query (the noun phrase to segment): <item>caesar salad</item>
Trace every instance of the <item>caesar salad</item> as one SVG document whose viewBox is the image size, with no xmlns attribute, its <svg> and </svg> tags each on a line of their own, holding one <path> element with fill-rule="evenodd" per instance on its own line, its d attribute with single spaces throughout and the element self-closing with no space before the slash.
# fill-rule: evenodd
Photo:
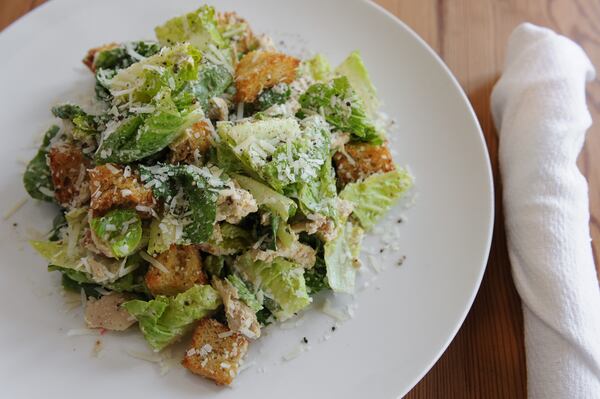
<svg viewBox="0 0 600 399">
<path fill-rule="evenodd" d="M 233 12 L 220 13 L 205 5 L 188 14 L 173 18 L 155 28 L 156 40 L 106 44 L 89 50 L 83 61 L 95 78 L 94 110 L 73 103 L 58 104 L 50 110 L 59 122 L 47 130 L 40 148 L 25 170 L 23 185 L 32 198 L 57 204 L 57 214 L 47 239 L 30 242 L 49 265 L 47 270 L 60 273 L 64 289 L 81 292 L 85 301 L 84 319 L 89 328 L 122 331 L 136 324 L 152 350 L 160 351 L 189 335 L 193 338 L 181 364 L 192 372 L 224 385 L 231 384 L 252 341 L 260 338 L 263 326 L 292 318 L 310 305 L 313 297 L 321 291 L 354 293 L 361 239 L 411 187 L 413 179 L 406 170 L 395 165 L 386 140 L 387 125 L 382 121 L 376 92 L 359 53 L 353 52 L 335 69 L 322 54 L 304 60 L 279 51 L 268 36 L 255 34 L 245 20 Z"/>
</svg>

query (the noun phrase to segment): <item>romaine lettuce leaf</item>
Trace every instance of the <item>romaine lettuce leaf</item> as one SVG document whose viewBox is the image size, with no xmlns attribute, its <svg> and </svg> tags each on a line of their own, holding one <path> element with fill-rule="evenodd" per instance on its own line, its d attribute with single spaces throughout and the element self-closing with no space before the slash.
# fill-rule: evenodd
<svg viewBox="0 0 600 399">
<path fill-rule="evenodd" d="M 218 190 L 225 188 L 225 182 L 211 173 L 207 168 L 202 168 L 192 165 L 171 165 L 158 163 L 152 166 L 140 166 L 140 174 L 142 182 L 149 185 L 152 189 L 155 198 L 163 201 L 169 213 L 175 216 L 175 233 L 174 237 L 177 243 L 196 244 L 208 241 L 212 234 L 216 218 L 216 202 L 218 195 Z M 161 244 L 157 246 L 158 241 L 151 236 L 150 246 L 154 249 L 166 246 Z M 178 226 L 182 228 L 181 233 L 177 233 Z M 165 236 L 161 239 L 165 242 Z"/>
<path fill-rule="evenodd" d="M 317 83 L 312 85 L 300 97 L 299 101 L 302 107 L 298 116 L 317 114 L 322 114 L 327 122 L 334 127 L 336 131 L 346 132 L 350 133 L 358 140 L 376 143 L 381 143 L 382 139 L 376 129 L 372 122 L 368 117 L 361 99 L 351 87 L 350 82 L 346 76 L 341 76 L 327 83 Z"/>
<path fill-rule="evenodd" d="M 202 56 L 198 50 L 189 44 L 179 44 L 172 47 L 165 47 L 158 53 L 133 64 L 127 68 L 119 71 L 110 81 L 110 91 L 118 105 L 148 104 L 162 89 L 167 88 L 176 94 L 189 82 L 197 80 L 200 63 Z"/>
<path fill-rule="evenodd" d="M 256 111 L 263 111 L 274 105 L 279 104 L 283 104 L 288 101 L 291 95 L 291 90 L 289 86 L 285 83 L 281 83 L 273 87 L 263 91 L 258 97 L 256 101 Z"/>
<path fill-rule="evenodd" d="M 127 209 L 115 209 L 110 211 L 104 216 L 91 219 L 90 226 L 96 235 L 103 243 L 109 247 L 116 258 L 121 258 L 129 255 L 133 253 L 137 250 L 142 239 L 142 225 L 140 217 L 135 210 Z"/>
<path fill-rule="evenodd" d="M 219 47 L 224 47 L 228 44 L 221 35 L 217 27 L 217 23 L 214 8 L 205 4 L 196 11 L 181 16 L 172 18 L 162 25 L 155 28 L 155 33 L 160 43 L 164 46 L 171 46 L 177 43 L 188 42 L 203 52 L 211 45 Z"/>
<path fill-rule="evenodd" d="M 43 141 L 37 153 L 27 166 L 23 178 L 23 183 L 26 190 L 31 197 L 43 201 L 54 202 L 54 187 L 52 182 L 50 169 L 49 169 L 46 158 L 51 140 L 59 133 L 60 128 L 55 125 L 48 129 L 44 136 Z"/>
<path fill-rule="evenodd" d="M 95 155 L 95 160 L 99 163 L 113 162 L 118 163 L 128 163 L 145 158 L 158 152 L 165 148 L 172 142 L 187 128 L 202 118 L 203 114 L 200 108 L 180 112 L 171 97 L 170 89 L 164 87 L 150 102 L 155 111 L 147 116 L 135 115 L 115 124 L 113 129 L 108 128 L 102 135 L 102 140 Z"/>
<path fill-rule="evenodd" d="M 393 205 L 406 191 L 412 187 L 413 181 L 412 177 L 405 169 L 397 169 L 397 170 L 385 173 L 375 174 L 362 181 L 346 185 L 340 194 L 340 198 L 352 202 L 354 206 L 353 216 L 357 218 L 363 228 L 370 230 L 377 222 Z"/>
<path fill-rule="evenodd" d="M 161 350 L 181 337 L 193 327 L 194 322 L 209 315 L 221 305 L 221 299 L 217 292 L 210 285 L 197 285 L 174 297 L 168 297 L 160 295 L 151 301 L 133 300 L 126 302 L 121 305 L 133 316 L 138 320 L 140 329 L 149 345 L 156 350 Z"/>
<path fill-rule="evenodd" d="M 326 274 L 329 287 L 336 292 L 353 293 L 355 285 L 358 257 L 360 249 L 360 243 L 363 233 L 363 229 L 348 222 L 338 226 L 339 231 L 336 238 L 324 244 L 324 258 L 327 272 Z"/>
<path fill-rule="evenodd" d="M 241 277 L 252 285 L 254 292 L 262 291 L 265 297 L 270 299 L 270 301 L 265 301 L 264 305 L 280 320 L 284 320 L 291 317 L 297 312 L 303 309 L 311 303 L 311 299 L 308 295 L 303 274 L 305 269 L 282 258 L 275 258 L 271 263 L 259 260 L 254 261 L 250 253 L 246 253 L 238 257 L 235 262 L 234 267 Z"/>
<path fill-rule="evenodd" d="M 266 185 L 246 176 L 238 175 L 232 175 L 232 178 L 244 189 L 250 192 L 259 206 L 264 206 L 270 210 L 274 214 L 280 217 L 284 221 L 286 221 L 295 214 L 297 207 L 296 203 L 289 198 L 275 191 Z"/>
<path fill-rule="evenodd" d="M 350 84 L 360 99 L 364 107 L 366 115 L 373 120 L 376 116 L 377 111 L 380 105 L 377 95 L 376 90 L 371 81 L 367 70 L 358 51 L 354 51 L 336 68 L 335 73 L 347 77 Z"/>
<path fill-rule="evenodd" d="M 222 122 L 217 125 L 217 131 L 222 140 L 222 144 L 229 146 L 244 168 L 246 173 L 257 176 L 276 191 L 285 196 L 298 199 L 302 210 L 308 213 L 319 213 L 330 216 L 336 212 L 333 204 L 336 193 L 330 158 L 331 139 L 327 124 L 320 116 L 313 116 L 303 120 L 300 125 L 294 118 L 281 118 L 257 120 L 249 120 L 236 124 L 229 122 Z"/>
<path fill-rule="evenodd" d="M 318 54 L 304 63 L 310 76 L 313 80 L 323 82 L 328 80 L 331 75 L 331 66 L 329 62 L 323 54 Z"/>
</svg>

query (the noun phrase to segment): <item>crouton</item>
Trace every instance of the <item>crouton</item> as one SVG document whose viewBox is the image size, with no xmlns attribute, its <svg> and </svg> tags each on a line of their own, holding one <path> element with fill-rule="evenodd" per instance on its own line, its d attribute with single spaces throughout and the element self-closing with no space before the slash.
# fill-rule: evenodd
<svg viewBox="0 0 600 399">
<path fill-rule="evenodd" d="M 119 306 L 133 297 L 130 295 L 119 293 L 112 293 L 104 296 L 97 300 L 93 298 L 88 301 L 86 305 L 84 317 L 86 323 L 89 328 L 102 328 L 114 331 L 124 331 L 137 321 L 124 309 Z"/>
<path fill-rule="evenodd" d="M 214 128 L 209 120 L 201 120 L 185 130 L 181 137 L 179 138 L 168 147 L 171 149 L 169 156 L 170 163 L 204 164 L 208 155 L 209 151 L 212 146 L 213 140 L 212 136 L 214 132 Z"/>
<path fill-rule="evenodd" d="M 338 183 L 342 187 L 351 182 L 359 181 L 373 174 L 393 171 L 395 168 L 389 149 L 386 144 L 382 145 L 375 145 L 367 143 L 353 143 L 344 145 L 344 151 L 339 151 L 334 154 L 333 159 L 335 166 Z"/>
<path fill-rule="evenodd" d="M 185 291 L 192 287 L 197 283 L 202 284 L 208 283 L 208 279 L 202 269 L 202 261 L 197 250 L 194 246 L 182 246 L 172 245 L 167 251 L 163 252 L 156 256 L 156 260 L 162 264 L 169 272 L 162 271 L 151 264 L 145 276 L 145 281 L 148 288 L 153 295 L 163 295 L 172 296 Z"/>
<path fill-rule="evenodd" d="M 296 71 L 300 61 L 296 58 L 277 52 L 259 50 L 247 53 L 240 61 L 236 68 L 235 79 L 235 83 L 237 91 L 236 96 L 236 102 L 253 103 L 264 89 L 272 87 L 280 83 L 290 83 L 296 78 Z"/>
<path fill-rule="evenodd" d="M 218 291 L 222 299 L 229 329 L 233 331 L 241 333 L 247 337 L 253 339 L 259 338 L 261 333 L 260 326 L 255 313 L 248 305 L 240 300 L 237 289 L 228 281 L 214 278 L 212 284 L 213 288 Z"/>
<path fill-rule="evenodd" d="M 82 61 L 94 74 L 96 72 L 94 63 L 96 55 L 101 52 L 104 51 L 113 49 L 119 46 L 118 44 L 113 42 L 113 43 L 104 44 L 104 45 L 90 49 L 87 53 L 85 57 Z"/>
<path fill-rule="evenodd" d="M 193 373 L 210 379 L 221 385 L 229 385 L 237 375 L 241 361 L 248 349 L 248 340 L 242 335 L 238 333 L 230 333 L 228 328 L 219 322 L 213 319 L 203 319 L 199 323 L 195 330 L 192 340 L 191 346 L 187 351 L 183 361 L 182 365 Z"/>
<path fill-rule="evenodd" d="M 112 164 L 104 164 L 88 170 L 90 181 L 91 200 L 90 206 L 95 216 L 101 215 L 115 206 L 135 208 L 142 217 L 148 217 L 152 215 L 152 209 L 155 205 L 155 201 L 151 190 L 143 186 L 129 168 L 125 168 Z"/>
<path fill-rule="evenodd" d="M 89 200 L 90 194 L 89 181 L 85 170 L 91 165 L 91 161 L 85 157 L 80 148 L 70 144 L 63 144 L 49 149 L 48 158 L 48 164 L 50 169 L 56 200 L 64 207 L 79 207 Z"/>
</svg>

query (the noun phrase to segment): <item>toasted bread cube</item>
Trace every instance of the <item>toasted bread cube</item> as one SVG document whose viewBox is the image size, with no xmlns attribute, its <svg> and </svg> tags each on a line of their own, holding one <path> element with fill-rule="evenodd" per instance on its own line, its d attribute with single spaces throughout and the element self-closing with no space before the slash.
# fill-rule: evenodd
<svg viewBox="0 0 600 399">
<path fill-rule="evenodd" d="M 138 180 L 129 168 L 125 169 L 119 166 L 112 164 L 101 165 L 89 170 L 91 198 L 90 207 L 93 211 L 94 215 L 98 215 L 102 214 L 116 206 L 123 207 L 131 207 L 136 209 L 141 216 L 151 216 L 155 201 L 151 189 L 144 187 Z"/>
<path fill-rule="evenodd" d="M 145 281 L 148 288 L 153 295 L 163 295 L 172 296 L 185 291 L 192 287 L 197 283 L 202 284 L 208 284 L 208 279 L 202 269 L 202 262 L 198 250 L 193 246 L 179 246 L 173 244 L 167 251 L 163 252 L 156 256 L 156 260 L 162 264 L 169 272 L 162 271 L 151 264 L 145 276 Z"/>
<path fill-rule="evenodd" d="M 255 101 L 260 93 L 265 89 L 272 87 L 280 83 L 291 83 L 296 77 L 296 72 L 300 62 L 298 59 L 284 54 L 271 51 L 258 50 L 249 52 L 241 59 L 236 68 L 235 79 L 235 83 L 237 91 L 236 96 L 236 101 L 239 102 L 251 103 Z"/>
<path fill-rule="evenodd" d="M 79 207 L 89 200 L 90 196 L 89 182 L 86 171 L 91 163 L 89 159 L 85 157 L 80 148 L 70 144 L 63 144 L 49 149 L 48 158 L 48 163 L 50 170 L 56 198 L 59 203 L 65 207 Z"/>
<path fill-rule="evenodd" d="M 213 319 L 203 319 L 199 323 L 194 333 L 191 346 L 187 351 L 182 364 L 193 373 L 205 377 L 214 381 L 220 385 L 229 385 L 237 375 L 241 361 L 248 349 L 248 339 L 238 333 L 233 333 L 229 336 L 229 329 L 219 322 Z"/>
<path fill-rule="evenodd" d="M 82 61 L 91 71 L 95 73 L 95 67 L 94 63 L 96 55 L 101 52 L 104 51 L 113 49 L 119 46 L 118 44 L 113 42 L 113 43 L 104 44 L 104 45 L 90 49 L 87 53 L 85 57 Z"/>
<path fill-rule="evenodd" d="M 171 150 L 169 157 L 170 163 L 204 164 L 208 155 L 209 151 L 213 144 L 213 137 L 214 129 L 210 121 L 205 119 L 198 122 L 185 130 L 181 137 L 169 146 Z"/>
<path fill-rule="evenodd" d="M 375 145 L 367 143 L 351 143 L 344 146 L 344 152 L 339 151 L 334 154 L 333 159 L 335 165 L 338 182 L 342 187 L 351 182 L 359 181 L 373 174 L 393 171 L 395 168 L 389 149 L 386 144 L 380 145 Z"/>
</svg>

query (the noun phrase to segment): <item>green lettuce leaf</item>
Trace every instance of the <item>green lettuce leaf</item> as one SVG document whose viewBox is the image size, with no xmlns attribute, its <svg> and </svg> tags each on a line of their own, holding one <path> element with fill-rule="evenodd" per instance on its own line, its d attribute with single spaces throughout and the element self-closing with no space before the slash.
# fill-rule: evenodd
<svg viewBox="0 0 600 399">
<path fill-rule="evenodd" d="M 107 129 L 103 134 L 103 139 L 95 155 L 96 162 L 101 163 L 113 162 L 118 163 L 128 163 L 148 157 L 164 149 L 172 142 L 187 128 L 202 118 L 203 114 L 200 108 L 187 111 L 179 111 L 172 99 L 169 89 L 163 88 L 150 103 L 155 108 L 154 112 L 145 117 L 140 115 L 131 116 L 114 125 L 114 130 Z"/>
<path fill-rule="evenodd" d="M 331 75 L 331 66 L 329 62 L 323 54 L 318 54 L 304 63 L 310 77 L 314 80 L 319 82 L 323 82 L 328 80 Z"/>
<path fill-rule="evenodd" d="M 339 231 L 336 238 L 324 244 L 324 259 L 326 267 L 328 285 L 333 291 L 337 292 L 354 293 L 357 268 L 355 266 L 358 261 L 363 230 L 349 222 L 338 226 Z"/>
<path fill-rule="evenodd" d="M 372 122 L 368 117 L 361 99 L 353 89 L 350 84 L 349 79 L 345 76 L 341 76 L 327 83 L 317 83 L 312 85 L 300 97 L 299 101 L 302 107 L 298 116 L 317 114 L 322 114 L 327 122 L 334 127 L 336 131 L 348 132 L 352 134 L 355 139 L 368 142 L 379 143 L 383 141 Z"/>
<path fill-rule="evenodd" d="M 181 16 L 172 18 L 162 25 L 155 28 L 155 33 L 160 43 L 164 46 L 171 46 L 177 43 L 188 42 L 203 52 L 211 45 L 219 47 L 224 47 L 228 44 L 221 35 L 217 27 L 214 7 L 204 5 L 195 11 Z"/>
<path fill-rule="evenodd" d="M 308 213 L 335 214 L 334 199 L 336 195 L 334 177 L 330 159 L 330 151 L 331 139 L 327 124 L 320 116 L 312 116 L 298 123 L 294 118 L 280 118 L 256 120 L 247 120 L 236 124 L 229 122 L 220 122 L 217 126 L 217 131 L 222 140 L 222 145 L 227 145 L 243 166 L 245 173 L 258 177 L 276 191 L 285 196 L 298 199 L 302 210 Z M 282 219 L 286 216 L 282 213 Z"/>
<path fill-rule="evenodd" d="M 307 306 L 311 303 L 311 299 L 308 295 L 303 274 L 304 269 L 282 258 L 276 258 L 270 263 L 258 260 L 254 261 L 250 253 L 246 253 L 238 257 L 234 265 L 237 272 L 243 279 L 251 284 L 254 292 L 263 291 L 265 298 L 271 299 L 263 304 L 280 320 L 284 320 L 290 317 Z"/>
<path fill-rule="evenodd" d="M 256 107 L 255 107 L 257 111 L 263 111 L 274 105 L 279 104 L 283 104 L 288 101 L 291 95 L 291 89 L 286 83 L 282 83 L 263 91 L 259 96 L 256 101 Z"/>
<path fill-rule="evenodd" d="M 127 209 L 115 209 L 110 211 L 102 217 L 93 218 L 90 222 L 90 226 L 98 238 L 110 248 L 115 257 L 120 258 L 127 256 L 133 253 L 137 250 L 142 239 L 142 225 L 140 217 L 135 210 Z"/>
<path fill-rule="evenodd" d="M 391 172 L 375 174 L 362 181 L 346 185 L 340 194 L 340 198 L 352 202 L 354 206 L 353 215 L 360 223 L 364 229 L 370 230 L 377 222 L 394 204 L 404 193 L 412 187 L 413 181 L 412 177 L 405 169 L 398 169 Z"/>
<path fill-rule="evenodd" d="M 51 173 L 47 163 L 47 158 L 48 148 L 53 138 L 59 133 L 60 128 L 55 125 L 48 129 L 44 136 L 43 141 L 37 153 L 27 166 L 23 178 L 23 183 L 26 190 L 31 197 L 43 201 L 54 202 L 54 187 L 52 182 Z"/>
<path fill-rule="evenodd" d="M 168 247 L 174 238 L 176 243 L 196 244 L 206 242 L 211 238 L 216 217 L 216 202 L 219 190 L 225 188 L 225 182 L 215 176 L 206 168 L 202 168 L 192 165 L 171 165 L 158 163 L 152 166 L 140 166 L 140 174 L 142 182 L 151 186 L 155 198 L 164 201 L 174 218 L 161 229 L 156 230 L 155 234 L 151 233 L 150 244 L 152 250 Z M 177 231 L 177 226 L 183 226 L 181 235 Z M 159 241 L 157 233 L 165 234 Z"/>
<path fill-rule="evenodd" d="M 232 177 L 240 186 L 242 188 L 250 192 L 259 206 L 263 206 L 269 209 L 274 214 L 280 217 L 284 221 L 286 221 L 295 214 L 297 207 L 296 203 L 289 198 L 275 191 L 266 185 L 259 182 L 249 177 L 238 175 L 232 175 Z"/>
<path fill-rule="evenodd" d="M 168 297 L 160 295 L 151 301 L 134 300 L 126 302 L 121 305 L 133 316 L 138 320 L 140 329 L 149 345 L 156 350 L 161 350 L 180 338 L 192 328 L 195 321 L 210 315 L 221 305 L 220 295 L 210 286 L 206 285 L 197 285 L 174 297 Z"/>
<path fill-rule="evenodd" d="M 378 99 L 376 90 L 371 81 L 367 70 L 358 51 L 354 51 L 336 68 L 335 72 L 336 74 L 345 76 L 361 101 L 364 107 L 366 114 L 369 118 L 374 119 L 380 104 Z"/>
</svg>

